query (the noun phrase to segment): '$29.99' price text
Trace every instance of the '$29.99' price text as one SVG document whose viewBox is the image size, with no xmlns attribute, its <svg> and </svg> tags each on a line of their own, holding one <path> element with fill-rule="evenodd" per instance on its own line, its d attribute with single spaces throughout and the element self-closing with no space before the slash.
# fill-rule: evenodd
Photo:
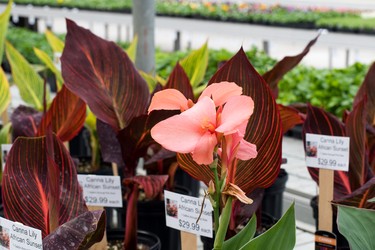
<svg viewBox="0 0 375 250">
<path fill-rule="evenodd" d="M 187 221 L 179 219 L 179 225 L 181 228 L 190 229 L 194 230 L 199 231 L 200 227 L 199 224 L 195 223 L 191 223 Z"/>
<path fill-rule="evenodd" d="M 337 161 L 335 160 L 322 158 L 318 158 L 318 164 L 321 165 L 326 166 L 328 165 L 334 167 L 337 165 Z"/>
<path fill-rule="evenodd" d="M 108 198 L 104 197 L 98 197 L 100 198 L 89 196 L 85 196 L 84 198 L 86 203 L 93 204 L 98 203 L 103 204 L 107 204 L 108 202 Z"/>
</svg>

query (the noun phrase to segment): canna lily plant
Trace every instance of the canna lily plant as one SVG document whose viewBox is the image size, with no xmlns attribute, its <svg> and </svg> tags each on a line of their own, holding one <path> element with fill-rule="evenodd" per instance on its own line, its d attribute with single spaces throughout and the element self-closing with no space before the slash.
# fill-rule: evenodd
<svg viewBox="0 0 375 250">
<path fill-rule="evenodd" d="M 352 111 L 344 114 L 343 122 L 336 117 L 320 108 L 308 105 L 306 118 L 303 125 L 304 133 L 311 133 L 340 136 L 346 136 L 350 138 L 349 167 L 349 172 L 335 171 L 334 184 L 334 200 L 340 200 L 361 188 L 374 177 L 375 155 L 374 147 L 375 129 L 375 120 L 373 87 L 374 87 L 373 75 L 375 71 L 375 63 L 370 68 L 355 98 Z M 308 168 L 310 174 L 314 180 L 318 183 L 319 178 L 317 169 L 313 168 Z M 365 199 L 373 197 L 365 197 Z M 358 204 L 364 204 L 364 202 Z"/>
<path fill-rule="evenodd" d="M 176 97 L 177 105 L 171 110 L 157 110 L 151 106 L 147 115 L 147 110 L 150 100 L 150 93 L 147 85 L 125 53 L 113 43 L 105 41 L 77 25 L 73 21 L 67 20 L 68 33 L 62 59 L 62 75 L 67 88 L 84 100 L 98 119 L 97 124 L 99 134 L 101 125 L 111 129 L 105 129 L 104 139 L 113 138 L 105 143 L 113 157 L 106 158 L 125 166 L 124 176 L 131 178 L 123 180 L 132 190 L 135 170 L 140 157 L 144 156 L 150 146 L 155 144 L 150 135 L 151 128 L 160 121 L 182 112 L 181 116 L 210 107 L 207 114 L 211 123 L 206 123 L 208 131 L 228 134 L 219 138 L 212 136 L 195 133 L 194 140 L 199 138 L 209 146 L 206 153 L 192 156 L 192 144 L 176 155 L 180 167 L 193 177 L 203 181 L 217 192 L 223 193 L 229 202 L 237 203 L 237 196 L 249 203 L 249 199 L 243 193 L 250 193 L 258 187 L 269 187 L 277 177 L 281 161 L 281 139 L 282 133 L 280 117 L 272 94 L 266 83 L 251 65 L 242 49 L 213 76 L 208 85 L 215 83 L 227 85 L 221 82 L 228 82 L 233 93 L 226 96 L 212 86 L 201 95 L 196 104 L 192 105 L 194 100 L 193 91 L 185 85 L 179 88 L 187 98 L 183 99 L 181 95 Z M 285 249 L 292 249 L 295 239 L 295 229 L 293 207 L 271 232 L 274 236 L 282 232 L 282 226 L 289 233 L 284 245 Z M 167 82 L 167 86 L 176 88 L 182 82 L 186 84 L 189 80 L 181 66 L 177 66 Z M 232 125 L 230 114 L 241 100 L 250 106 L 250 110 L 242 109 L 237 118 Z M 214 188 L 214 171 L 209 167 L 211 159 L 217 163 L 217 176 L 221 182 Z M 225 206 L 221 198 L 216 207 L 216 219 L 224 208 L 231 209 L 230 205 Z M 246 235 L 248 240 L 242 244 L 265 244 L 263 239 L 249 242 L 252 236 Z M 126 227 L 126 235 L 136 232 L 136 223 Z M 216 241 L 222 243 L 225 235 L 227 221 L 222 223 L 221 240 Z M 256 225 L 253 219 L 245 231 L 250 232 Z M 217 96 L 217 103 L 212 106 L 211 95 Z M 257 108 L 252 111 L 252 101 Z M 147 175 L 149 185 L 152 177 Z M 136 201 L 130 194 L 129 200 Z M 221 114 L 221 118 L 216 118 L 216 114 Z M 131 217 L 136 218 L 134 210 Z M 160 95 L 155 91 L 155 98 Z M 146 187 L 138 182 L 139 187 Z M 250 158 L 246 153 L 252 152 Z M 215 110 L 220 106 L 220 111 Z M 219 223 L 214 224 L 219 228 Z M 238 129 L 235 133 L 232 129 Z M 237 145 L 240 141 L 241 147 Z"/>
<path fill-rule="evenodd" d="M 337 214 L 337 223 L 339 232 L 348 240 L 351 249 L 372 249 L 375 243 L 372 236 L 372 231 L 373 225 L 369 222 L 374 215 L 375 205 L 374 201 L 375 193 L 375 145 L 375 102 L 374 89 L 375 83 L 374 78 L 375 68 L 375 64 L 372 64 L 366 76 L 355 97 L 353 104 L 353 110 L 345 112 L 342 120 L 320 108 L 308 105 L 306 114 L 303 119 L 303 134 L 310 133 L 339 136 L 345 136 L 350 138 L 349 165 L 349 172 L 335 171 L 334 176 L 334 199 L 332 203 L 335 207 L 334 211 L 335 217 Z M 319 178 L 318 169 L 309 167 L 308 170 L 313 180 L 319 183 Z M 339 239 L 338 244 L 341 244 Z"/>
<path fill-rule="evenodd" d="M 221 249 L 229 222 L 232 205 L 232 199 L 236 198 L 244 203 L 251 204 L 252 200 L 235 184 L 235 175 L 238 160 L 248 160 L 257 157 L 256 145 L 250 143 L 243 139 L 248 121 L 253 111 L 254 103 L 251 97 L 242 95 L 242 88 L 232 82 L 221 82 L 212 84 L 203 91 L 196 104 L 186 98 L 178 90 L 170 89 L 158 92 L 154 95 L 148 112 L 157 109 L 178 109 L 183 113 L 171 117 L 159 123 L 152 128 L 151 133 L 152 137 L 165 148 L 178 153 L 191 154 L 194 161 L 200 165 L 209 165 L 215 178 L 209 182 L 209 193 L 214 209 L 215 229 L 216 235 L 214 249 Z M 221 173 L 219 179 L 218 168 L 218 158 L 221 158 Z M 219 223 L 219 214 L 222 207 L 222 216 Z"/>
<path fill-rule="evenodd" d="M 123 184 L 127 187 L 125 196 L 127 201 L 126 224 L 124 239 L 124 245 L 126 249 L 137 249 L 137 204 L 141 188 L 144 192 L 146 199 L 160 198 L 160 194 L 169 176 L 163 175 L 136 176 L 136 170 L 140 156 L 144 155 L 152 141 L 148 135 L 149 128 L 162 118 L 157 115 L 145 116 L 150 98 L 150 93 L 147 84 L 136 69 L 129 57 L 122 49 L 112 42 L 105 41 L 84 28 L 80 27 L 71 20 L 67 20 L 68 31 L 64 50 L 61 58 L 62 66 L 62 75 L 67 88 L 85 101 L 97 119 L 97 129 L 104 161 L 116 163 L 123 170 Z"/>
<path fill-rule="evenodd" d="M 156 93 L 152 100 L 148 111 L 164 109 L 171 110 L 180 110 L 181 113 L 161 121 L 152 128 L 151 133 L 152 137 L 165 148 L 180 154 L 187 154 L 191 156 L 192 160 L 202 168 L 209 168 L 213 176 L 208 185 L 208 192 L 214 211 L 214 226 L 215 236 L 214 249 L 232 249 L 234 240 L 228 241 L 225 245 L 224 241 L 231 217 L 233 203 L 235 199 L 250 205 L 252 201 L 240 187 L 236 185 L 236 173 L 238 160 L 247 161 L 257 157 L 257 150 L 255 145 L 244 140 L 247 125 L 254 108 L 254 102 L 251 97 L 242 94 L 242 88 L 233 82 L 224 81 L 210 84 L 202 93 L 195 104 L 176 89 L 167 89 Z M 246 239 L 240 239 L 244 243 L 243 247 L 249 243 L 252 235 L 248 235 Z M 244 238 L 243 234 L 234 237 Z"/>
<path fill-rule="evenodd" d="M 258 246 L 292 249 L 294 245 L 293 207 L 289 210 L 276 226 L 271 229 L 261 237 L 252 240 L 256 226 L 255 219 L 250 220 L 247 226 L 235 236 L 224 242 L 231 217 L 232 206 L 239 201 L 247 203 L 253 202 L 245 194 L 250 193 L 257 187 L 268 187 L 276 177 L 281 161 L 280 153 L 281 125 L 280 118 L 270 90 L 265 82 L 254 69 L 248 61 L 242 49 L 220 69 L 212 78 L 208 86 L 202 93 L 195 104 L 178 91 L 171 89 L 164 90 L 155 94 L 149 108 L 149 113 L 159 109 L 168 110 L 177 110 L 182 112 L 159 123 L 151 130 L 152 137 L 164 147 L 177 152 L 178 162 L 183 169 L 194 177 L 206 183 L 212 204 L 214 208 L 214 228 L 216 236 L 214 245 L 215 249 L 237 249 Z M 274 246 L 265 240 L 277 234 L 279 228 L 283 223 L 289 238 L 280 245 Z M 277 150 L 267 151 L 273 146 Z M 265 126 L 259 126 L 261 120 Z M 265 112 L 262 117 L 260 110 Z M 263 160 L 268 162 L 262 165 Z M 267 138 L 265 134 L 272 135 Z"/>
</svg>

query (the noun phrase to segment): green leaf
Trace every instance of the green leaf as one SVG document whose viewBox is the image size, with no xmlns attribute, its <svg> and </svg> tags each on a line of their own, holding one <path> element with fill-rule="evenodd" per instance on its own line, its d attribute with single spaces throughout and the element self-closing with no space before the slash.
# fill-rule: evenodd
<svg viewBox="0 0 375 250">
<path fill-rule="evenodd" d="M 15 83 L 19 89 L 22 99 L 27 103 L 39 110 L 43 110 L 44 87 L 44 83 L 42 79 L 29 63 L 26 60 L 9 42 L 6 42 L 6 54 L 9 62 L 11 66 L 12 75 Z M 48 101 L 49 98 L 49 93 L 47 90 L 46 97 Z"/>
<path fill-rule="evenodd" d="M 133 63 L 135 63 L 136 56 L 137 50 L 138 40 L 138 36 L 135 36 L 133 40 L 129 46 L 126 50 L 126 52 L 128 56 Z"/>
<path fill-rule="evenodd" d="M 55 35 L 54 35 L 52 31 L 46 30 L 45 34 L 48 42 L 52 49 L 54 53 L 62 53 L 64 48 L 64 42 L 61 40 Z"/>
<path fill-rule="evenodd" d="M 12 124 L 9 122 L 2 127 L 0 131 L 0 145 L 3 144 L 10 144 L 11 142 L 11 134 Z"/>
<path fill-rule="evenodd" d="M 365 209 L 338 205 L 338 228 L 341 234 L 345 236 L 348 241 L 350 245 L 350 249 L 354 250 L 371 249 L 375 249 L 374 226 L 375 210 Z"/>
<path fill-rule="evenodd" d="M 188 76 L 193 87 L 194 88 L 196 87 L 202 82 L 207 69 L 208 61 L 208 52 L 207 41 L 201 48 L 192 52 L 180 62 L 181 65 L 185 71 Z"/>
<path fill-rule="evenodd" d="M 0 66 L 0 115 L 6 110 L 9 104 L 11 96 L 10 93 L 9 84 L 6 76 L 4 72 Z M 4 120 L 3 122 L 5 122 Z"/>
<path fill-rule="evenodd" d="M 223 247 L 223 249 L 239 249 L 243 246 L 247 244 L 254 236 L 256 231 L 257 222 L 256 221 L 256 216 L 254 215 L 249 221 L 245 227 L 237 234 L 228 240 L 224 242 Z"/>
<path fill-rule="evenodd" d="M 95 131 L 96 131 L 96 121 L 97 121 L 95 116 L 89 108 L 87 108 L 87 114 L 86 118 L 85 123 L 90 130 Z"/>
<path fill-rule="evenodd" d="M 61 90 L 63 82 L 64 82 L 60 71 L 59 71 L 55 65 L 52 60 L 47 53 L 37 48 L 34 48 L 34 51 L 36 55 L 51 71 L 55 74 L 57 82 L 57 89 L 60 90 Z"/>
<path fill-rule="evenodd" d="M 264 233 L 250 241 L 250 242 L 241 248 L 239 250 L 248 250 L 267 249 L 290 250 L 294 249 L 296 238 L 295 211 L 294 206 L 294 202 L 281 219 L 272 227 Z"/>
<path fill-rule="evenodd" d="M 368 202 L 375 202 L 375 198 L 371 198 L 373 199 L 369 199 Z"/>
<path fill-rule="evenodd" d="M 7 31 L 11 12 L 11 8 L 13 3 L 13 0 L 10 0 L 4 12 L 0 14 L 0 63 L 1 65 L 4 51 L 4 45 Z"/>
<path fill-rule="evenodd" d="M 207 84 L 202 84 L 204 85 L 199 85 L 199 86 L 194 88 L 193 90 L 194 96 L 199 96 L 202 92 L 207 86 Z"/>
<path fill-rule="evenodd" d="M 152 92 L 155 88 L 158 82 L 156 78 L 150 74 L 147 73 L 143 71 L 139 71 L 140 74 L 146 82 L 149 88 L 150 92 Z"/>
</svg>

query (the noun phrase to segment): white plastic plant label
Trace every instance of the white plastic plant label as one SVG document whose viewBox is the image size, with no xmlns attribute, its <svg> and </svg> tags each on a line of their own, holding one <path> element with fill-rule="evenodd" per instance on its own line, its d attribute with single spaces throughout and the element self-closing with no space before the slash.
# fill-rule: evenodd
<svg viewBox="0 0 375 250">
<path fill-rule="evenodd" d="M 4 171 L 5 164 L 6 162 L 7 156 L 12 146 L 12 144 L 1 144 L 1 155 L 2 167 L 2 171 Z"/>
<path fill-rule="evenodd" d="M 90 206 L 116 207 L 123 207 L 122 198 L 120 176 L 91 175 L 77 175 L 79 183 L 83 189 L 83 195 L 87 205 Z"/>
<path fill-rule="evenodd" d="M 164 195 L 165 199 L 166 221 L 166 225 L 169 227 L 195 234 L 213 238 L 212 237 L 213 235 L 212 220 L 212 213 L 213 209 L 209 200 L 207 198 L 203 204 L 203 198 L 201 199 L 194 197 L 183 195 L 164 190 Z"/>
<path fill-rule="evenodd" d="M 18 249 L 26 249 L 28 250 L 43 249 L 42 238 L 41 230 L 26 226 L 20 223 L 14 222 L 1 217 L 0 218 L 0 249 L 11 249 L 9 250 Z"/>
<path fill-rule="evenodd" d="M 327 169 L 344 171 L 348 171 L 349 167 L 349 152 L 350 138 L 348 137 L 332 136 L 313 134 L 306 133 L 306 162 L 307 166 L 312 167 Z"/>
</svg>

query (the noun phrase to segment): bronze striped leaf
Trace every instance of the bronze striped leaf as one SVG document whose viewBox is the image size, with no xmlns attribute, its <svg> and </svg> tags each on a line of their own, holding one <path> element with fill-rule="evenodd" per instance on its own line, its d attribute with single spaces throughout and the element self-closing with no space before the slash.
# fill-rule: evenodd
<svg viewBox="0 0 375 250">
<path fill-rule="evenodd" d="M 52 141 L 53 150 L 47 150 L 47 141 L 45 136 L 31 138 L 19 137 L 14 143 L 9 153 L 3 175 L 2 184 L 2 191 L 5 217 L 11 220 L 21 222 L 24 224 L 41 230 L 43 238 L 47 236 L 50 232 L 56 228 L 50 228 L 50 222 L 58 220 L 58 226 L 68 221 L 87 211 L 87 209 L 82 196 L 82 192 L 77 180 L 75 165 L 68 152 L 61 141 L 53 134 Z M 49 171 L 55 171 L 57 166 L 58 193 L 58 197 L 52 196 L 51 188 L 56 184 L 49 178 L 50 174 Z M 60 204 L 56 211 L 50 213 L 50 204 Z M 51 214 L 57 214 L 59 218 L 50 218 Z M 53 159 L 51 159 L 46 155 L 53 152 Z M 59 202 L 51 202 L 51 199 L 57 198 Z M 51 165 L 50 159 L 54 162 L 55 166 Z"/>
<path fill-rule="evenodd" d="M 67 88 L 84 100 L 88 105 L 94 114 L 102 121 L 109 124 L 117 131 L 127 126 L 133 117 L 146 113 L 147 106 L 149 102 L 150 96 L 148 86 L 124 51 L 114 43 L 100 38 L 90 32 L 90 31 L 79 26 L 72 21 L 67 19 L 67 34 L 65 47 L 61 58 L 62 66 L 62 74 Z"/>
<path fill-rule="evenodd" d="M 52 131 L 63 141 L 69 141 L 75 136 L 76 136 L 83 126 L 85 121 L 86 115 L 86 105 L 84 101 L 74 94 L 63 85 L 62 89 L 58 92 L 46 114 L 42 118 L 41 123 L 38 130 L 38 136 L 45 135 L 47 126 L 50 124 L 52 125 Z"/>
</svg>

